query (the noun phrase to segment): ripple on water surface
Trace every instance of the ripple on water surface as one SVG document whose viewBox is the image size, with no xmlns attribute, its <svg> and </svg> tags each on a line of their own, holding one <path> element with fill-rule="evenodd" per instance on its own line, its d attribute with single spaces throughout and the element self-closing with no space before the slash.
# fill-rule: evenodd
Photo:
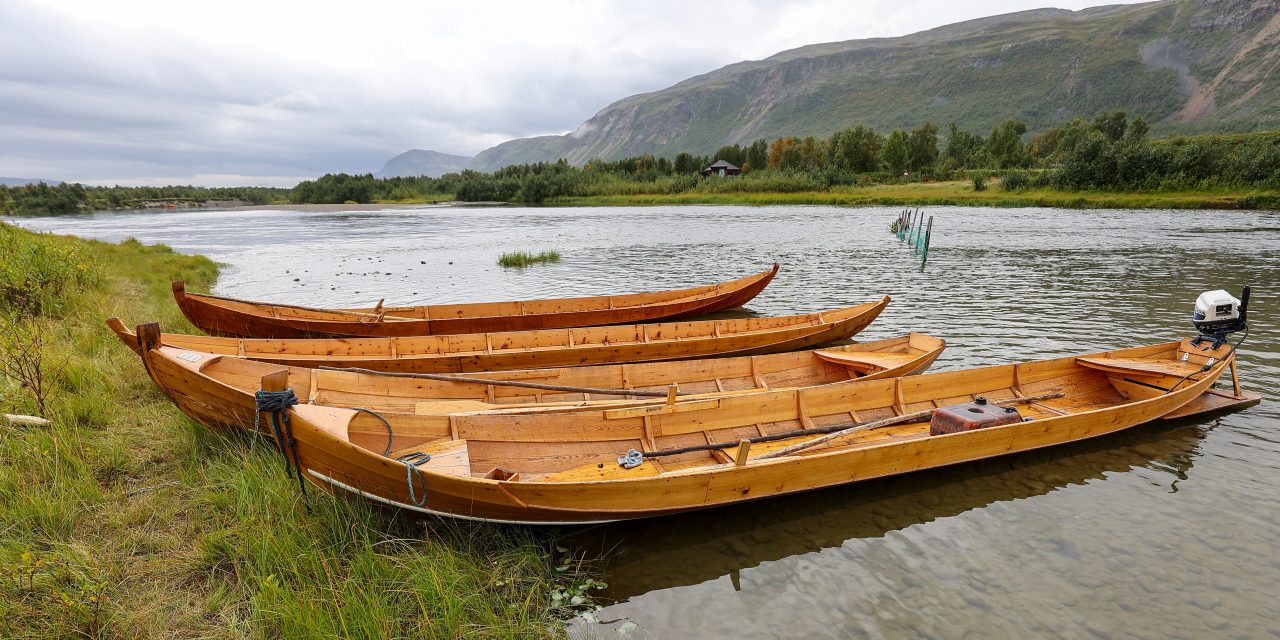
<svg viewBox="0 0 1280 640">
<path fill-rule="evenodd" d="M 1272 302 L 1280 288 L 1280 215 L 1267 212 L 1087 211 L 935 207 L 933 246 L 925 271 L 887 231 L 896 208 L 768 207 L 647 207 L 643 208 L 435 208 L 313 213 L 274 210 L 99 214 L 18 221 L 26 227 L 114 240 L 132 237 L 205 254 L 225 264 L 217 294 L 316 305 L 396 304 L 552 297 L 674 288 L 738 277 L 780 261 L 784 269 L 748 311 L 763 314 L 798 313 L 857 303 L 888 293 L 896 300 L 864 335 L 871 340 L 917 329 L 946 338 L 950 346 L 935 368 L 986 365 L 1175 339 L 1188 333 L 1190 305 L 1202 290 L 1255 285 L 1251 334 L 1240 355 L 1245 384 L 1267 393 L 1280 383 L 1280 332 Z M 574 635 L 648 637 L 1262 637 L 1280 635 L 1280 619 L 1271 600 L 1280 590 L 1280 500 L 1280 414 L 1269 400 L 1242 413 L 1135 429 L 1113 437 L 1007 458 L 673 517 L 607 526 L 576 534 L 584 549 L 609 548 L 607 606 L 569 628 Z M 515 271 L 495 265 L 504 250 L 560 250 L 562 262 Z"/>
</svg>

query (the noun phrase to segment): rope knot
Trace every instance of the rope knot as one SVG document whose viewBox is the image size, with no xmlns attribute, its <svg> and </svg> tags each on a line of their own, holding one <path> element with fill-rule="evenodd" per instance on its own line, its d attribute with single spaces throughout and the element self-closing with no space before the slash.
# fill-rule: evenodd
<svg viewBox="0 0 1280 640">
<path fill-rule="evenodd" d="M 257 411 L 255 418 L 255 433 L 260 432 L 259 423 L 263 413 L 268 414 L 273 436 L 285 460 L 287 474 L 295 471 L 301 492 L 305 497 L 306 489 L 296 448 L 297 441 L 293 434 L 287 408 L 300 404 L 291 387 L 281 391 L 258 390 L 255 394 L 255 404 Z"/>
<path fill-rule="evenodd" d="M 255 393 L 255 404 L 258 411 L 268 413 L 277 413 L 284 412 L 288 407 L 300 404 L 294 391 L 290 388 L 280 391 L 272 391 L 260 390 Z"/>
</svg>

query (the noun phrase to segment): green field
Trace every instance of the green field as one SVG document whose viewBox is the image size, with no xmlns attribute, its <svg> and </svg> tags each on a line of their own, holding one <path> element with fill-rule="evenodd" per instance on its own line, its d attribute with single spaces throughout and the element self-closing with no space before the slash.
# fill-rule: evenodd
<svg viewBox="0 0 1280 640">
<path fill-rule="evenodd" d="M 758 205 L 828 205 L 851 206 L 894 205 L 944 205 L 1010 207 L 1201 209 L 1280 209 L 1280 191 L 1257 189 L 1226 190 L 1209 192 L 1184 191 L 1158 192 L 1065 191 L 1045 188 L 1010 191 L 1002 191 L 996 182 L 984 191 L 975 191 L 970 182 L 944 182 L 877 185 L 866 187 L 837 187 L 830 190 L 781 193 L 702 193 L 611 195 L 553 199 L 550 204 L 579 206 L 658 205 L 693 204 Z"/>
<path fill-rule="evenodd" d="M 0 413 L 45 414 L 51 426 L 19 426 L 0 421 L 0 638 L 98 637 L 207 637 L 230 638 L 354 637 L 537 637 L 562 635 L 558 618 L 568 610 L 557 606 L 589 584 L 550 535 L 529 529 L 417 520 L 312 489 L 304 499 L 269 440 L 211 432 L 184 418 L 152 384 L 136 356 L 104 328 L 103 319 L 117 314 L 130 323 L 159 320 L 167 331 L 192 331 L 171 300 L 169 281 L 181 278 L 198 290 L 212 285 L 218 273 L 213 261 L 131 241 L 113 244 L 34 234 L 0 224 L 0 309 L 5 310 L 0 355 L 7 362 L 32 343 L 20 337 L 40 336 L 45 410 L 15 368 L 0 378 Z"/>
</svg>

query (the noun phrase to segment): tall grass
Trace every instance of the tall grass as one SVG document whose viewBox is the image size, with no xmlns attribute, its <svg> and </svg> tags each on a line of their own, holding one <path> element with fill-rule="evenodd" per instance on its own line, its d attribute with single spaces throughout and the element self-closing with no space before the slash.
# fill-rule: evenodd
<svg viewBox="0 0 1280 640">
<path fill-rule="evenodd" d="M 498 260 L 498 264 L 503 267 L 523 268 L 536 264 L 553 263 L 560 262 L 561 254 L 557 251 L 551 250 L 537 253 L 522 251 L 509 252 L 501 254 Z"/>
<path fill-rule="evenodd" d="M 184 418 L 150 382 L 137 357 L 104 328 L 102 319 L 117 314 L 131 323 L 157 320 L 169 331 L 192 331 L 171 302 L 169 282 L 180 277 L 196 288 L 210 286 L 217 274 L 212 261 L 130 241 L 118 245 L 40 236 L 0 226 L 19 240 L 84 251 L 101 278 L 67 287 L 41 321 L 58 346 L 55 356 L 65 362 L 52 380 L 49 427 L 0 425 L 0 638 L 92 637 L 536 637 L 560 634 L 552 596 L 575 580 L 554 570 L 554 541 L 535 530 L 410 520 L 396 512 L 314 490 L 303 499 L 268 441 L 209 431 Z M 0 412 L 32 413 L 33 401 L 12 381 L 0 376 Z"/>
</svg>

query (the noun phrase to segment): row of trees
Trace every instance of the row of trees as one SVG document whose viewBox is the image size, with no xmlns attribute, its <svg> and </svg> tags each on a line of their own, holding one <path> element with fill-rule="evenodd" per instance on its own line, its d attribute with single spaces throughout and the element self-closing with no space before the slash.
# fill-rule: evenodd
<svg viewBox="0 0 1280 640">
<path fill-rule="evenodd" d="M 1068 189 L 1134 189 L 1153 190 L 1253 186 L 1280 189 L 1280 133 L 1179 138 L 1150 141 L 1146 122 L 1139 118 L 1130 120 L 1123 111 L 1110 111 L 1088 121 L 1079 119 L 1029 137 L 1025 124 L 1009 118 L 984 135 L 950 124 L 940 147 L 940 128 L 931 121 L 909 131 L 896 129 L 884 136 L 861 124 L 840 130 L 827 137 L 786 137 L 724 146 L 708 157 L 683 152 L 670 159 L 646 155 L 609 161 L 593 160 L 580 168 L 561 161 L 509 166 L 487 174 L 469 170 L 437 178 L 415 177 L 375 178 L 371 175 L 330 174 L 300 183 L 292 189 L 169 187 L 86 187 L 79 185 L 34 185 L 7 189 L 0 186 L 0 210 L 39 214 L 136 205 L 139 201 L 171 198 L 204 199 L 235 198 L 258 204 L 287 200 L 296 203 L 359 203 L 418 199 L 540 202 L 561 197 L 715 192 L 786 192 L 824 190 L 839 186 L 917 180 L 942 180 L 1002 173 L 1013 178 L 1005 187 L 1022 185 Z M 719 158 L 743 168 L 743 175 L 733 179 L 702 180 L 698 172 Z"/>
<path fill-rule="evenodd" d="M 37 215 L 72 213 L 91 210 L 137 207 L 148 201 L 176 200 L 197 203 L 213 200 L 239 200 L 252 204 L 264 204 L 284 200 L 290 189 L 259 187 L 242 187 L 214 188 L 190 186 L 141 187 L 96 187 L 70 183 L 51 184 L 36 183 L 14 187 L 0 186 L 0 212 L 6 212 Z"/>
</svg>

